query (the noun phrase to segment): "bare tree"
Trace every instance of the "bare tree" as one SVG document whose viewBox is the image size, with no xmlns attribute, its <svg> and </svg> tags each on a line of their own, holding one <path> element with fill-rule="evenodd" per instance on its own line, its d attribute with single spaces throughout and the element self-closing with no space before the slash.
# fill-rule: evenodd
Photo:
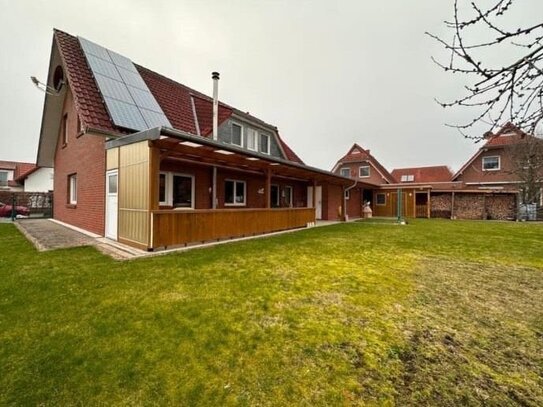
<svg viewBox="0 0 543 407">
<path fill-rule="evenodd" d="M 513 144 L 510 148 L 510 155 L 512 162 L 512 168 L 511 172 L 517 177 L 520 182 L 520 197 L 521 203 L 528 204 L 538 203 L 541 198 L 540 196 L 543 185 L 543 140 L 524 133 L 517 143 Z"/>
<path fill-rule="evenodd" d="M 539 124 L 543 118 L 543 23 L 534 24 L 524 27 L 511 26 L 507 18 L 508 14 L 517 3 L 513 0 L 498 0 L 486 7 L 481 7 L 474 2 L 454 0 L 454 13 L 452 21 L 446 21 L 445 24 L 452 34 L 446 38 L 429 33 L 425 33 L 441 44 L 451 53 L 446 63 L 433 57 L 434 62 L 445 71 L 466 76 L 466 83 L 464 95 L 450 102 L 437 101 L 442 107 L 466 107 L 474 109 L 473 119 L 466 123 L 450 125 L 457 128 L 465 137 L 480 140 L 484 135 L 470 135 L 468 130 L 477 123 L 482 122 L 489 126 L 488 131 L 494 131 L 503 124 L 510 121 L 528 134 L 535 134 Z"/>
</svg>

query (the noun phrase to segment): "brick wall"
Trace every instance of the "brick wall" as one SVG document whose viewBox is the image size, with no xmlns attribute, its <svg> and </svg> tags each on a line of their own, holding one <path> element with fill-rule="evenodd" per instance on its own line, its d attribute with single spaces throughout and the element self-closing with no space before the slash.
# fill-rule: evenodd
<svg viewBox="0 0 543 407">
<path fill-rule="evenodd" d="M 55 157 L 54 188 L 54 218 L 100 235 L 104 235 L 105 209 L 105 160 L 104 137 L 85 134 L 79 137 L 78 121 L 71 93 L 68 89 L 62 115 L 67 114 L 68 143 L 64 146 L 59 136 Z M 69 205 L 68 188 L 68 177 L 72 174 L 77 174 L 77 205 Z"/>
</svg>

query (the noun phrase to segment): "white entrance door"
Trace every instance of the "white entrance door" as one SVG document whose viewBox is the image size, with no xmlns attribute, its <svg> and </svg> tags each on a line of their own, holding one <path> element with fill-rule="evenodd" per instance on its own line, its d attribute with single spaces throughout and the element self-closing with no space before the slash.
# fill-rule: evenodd
<svg viewBox="0 0 543 407">
<path fill-rule="evenodd" d="M 113 170 L 106 173 L 106 208 L 105 231 L 106 237 L 116 240 L 117 238 L 118 205 L 118 174 L 117 170 Z"/>
<path fill-rule="evenodd" d="M 315 204 L 316 210 L 316 219 L 322 219 L 322 187 L 317 185 L 316 190 L 316 206 Z M 308 207 L 313 207 L 313 187 L 309 186 L 307 190 L 307 201 Z"/>
</svg>

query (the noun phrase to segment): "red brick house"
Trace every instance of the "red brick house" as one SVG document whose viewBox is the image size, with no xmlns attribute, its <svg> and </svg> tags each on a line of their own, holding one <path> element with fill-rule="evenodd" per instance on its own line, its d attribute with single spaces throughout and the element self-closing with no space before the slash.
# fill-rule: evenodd
<svg viewBox="0 0 543 407">
<path fill-rule="evenodd" d="M 514 162 L 518 161 L 518 146 L 530 137 L 508 122 L 497 134 L 486 134 L 486 142 L 472 158 L 454 175 L 448 166 L 415 167 L 395 169 L 390 173 L 366 150 L 355 144 L 336 164 L 333 169 L 334 173 L 357 179 L 362 175 L 374 174 L 371 192 L 366 188 L 362 200 L 366 201 L 372 196 L 371 206 L 374 216 L 396 217 L 400 205 L 403 217 L 433 217 L 471 219 L 515 219 L 518 215 L 518 202 L 523 183 Z M 538 178 L 540 186 L 543 179 L 543 166 L 538 166 Z M 543 193 L 539 191 L 539 206 L 543 205 Z M 401 205 L 398 204 L 398 193 L 401 193 Z"/>
<path fill-rule="evenodd" d="M 127 58 L 90 41 L 54 30 L 38 154 L 38 165 L 54 167 L 54 219 L 140 248 L 147 249 L 270 232 L 310 225 L 317 219 L 334 220 L 349 216 L 345 198 L 352 183 L 351 179 L 305 165 L 280 136 L 276 127 L 242 111 L 218 101 L 218 74 L 214 73 L 214 98 L 208 96 L 132 62 Z"/>
</svg>

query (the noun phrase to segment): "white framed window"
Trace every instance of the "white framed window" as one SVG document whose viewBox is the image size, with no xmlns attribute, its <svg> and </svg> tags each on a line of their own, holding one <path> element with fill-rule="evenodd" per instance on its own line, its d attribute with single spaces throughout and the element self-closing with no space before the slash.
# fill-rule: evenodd
<svg viewBox="0 0 543 407">
<path fill-rule="evenodd" d="M 78 204 L 77 203 L 77 174 L 73 174 L 68 176 L 68 200 L 69 204 L 74 205 Z"/>
<path fill-rule="evenodd" d="M 4 171 L 0 170 L 0 186 L 7 186 L 8 184 L 8 179 L 9 173 L 8 171 Z"/>
<path fill-rule="evenodd" d="M 270 155 L 270 136 L 265 134 L 260 134 L 260 152 L 266 154 Z"/>
<path fill-rule="evenodd" d="M 256 130 L 251 128 L 247 128 L 247 136 L 246 145 L 247 149 L 255 151 L 259 150 L 258 149 L 258 134 Z"/>
<path fill-rule="evenodd" d="M 195 179 L 193 175 L 189 174 L 166 172 L 159 172 L 159 205 L 164 205 L 171 206 L 175 209 L 195 209 Z"/>
<path fill-rule="evenodd" d="M 194 187 L 195 189 L 194 180 L 194 176 L 185 174 L 181 174 L 173 173 L 171 176 L 171 186 L 172 196 L 171 194 L 172 202 L 172 206 L 176 209 L 194 209 Z"/>
<path fill-rule="evenodd" d="M 159 205 L 168 205 L 168 184 L 169 186 L 168 178 L 168 174 L 164 172 L 160 172 L 159 175 Z"/>
<path fill-rule="evenodd" d="M 350 168 L 344 167 L 345 168 L 341 168 L 340 173 L 341 176 L 346 177 L 350 177 Z"/>
<path fill-rule="evenodd" d="M 293 187 L 291 186 L 285 186 L 284 189 L 283 194 L 284 192 L 284 197 L 285 201 L 289 207 L 293 207 Z"/>
<path fill-rule="evenodd" d="M 225 198 L 225 206 L 246 206 L 246 182 L 238 180 L 230 180 L 226 179 L 225 182 L 225 188 L 224 192 Z"/>
<path fill-rule="evenodd" d="M 495 171 L 500 170 L 500 156 L 487 156 L 482 158 L 482 170 L 485 171 Z"/>
<path fill-rule="evenodd" d="M 370 177 L 370 167 L 368 166 L 360 166 L 359 169 L 359 177 L 361 178 L 365 178 Z"/>
<path fill-rule="evenodd" d="M 238 146 L 242 147 L 243 135 L 243 128 L 240 124 L 234 123 L 232 123 L 232 134 L 231 143 Z"/>
<path fill-rule="evenodd" d="M 402 175 L 401 178 L 401 182 L 413 182 L 414 180 L 414 175 L 409 174 L 407 175 Z"/>
<path fill-rule="evenodd" d="M 344 192 L 344 196 L 346 200 L 349 200 L 350 198 L 350 190 L 345 190 Z"/>
<path fill-rule="evenodd" d="M 386 194 L 384 193 L 377 193 L 376 196 L 376 205 L 382 206 L 386 205 Z"/>
</svg>

